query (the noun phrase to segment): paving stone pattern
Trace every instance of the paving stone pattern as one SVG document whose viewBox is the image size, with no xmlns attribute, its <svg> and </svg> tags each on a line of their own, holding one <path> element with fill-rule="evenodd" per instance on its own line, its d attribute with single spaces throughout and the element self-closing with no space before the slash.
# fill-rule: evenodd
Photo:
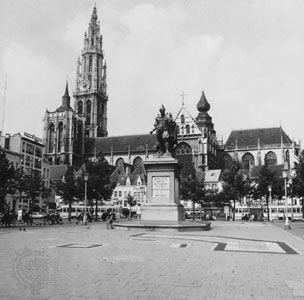
<svg viewBox="0 0 304 300">
<path fill-rule="evenodd" d="M 107 230 L 104 223 L 92 224 L 89 229 L 85 226 L 60 226 L 29 229 L 25 232 L 14 229 L 2 229 L 0 233 L 0 299 L 178 299 L 304 299 L 304 241 L 277 227 L 266 223 L 214 222 L 209 232 L 177 233 Z M 279 251 L 273 246 L 273 242 L 285 243 L 300 254 L 272 253 L 271 249 Z M 230 244 L 232 250 L 242 246 L 251 251 L 215 251 L 215 247 L 220 243 Z M 70 244 L 76 247 L 57 247 Z M 254 249 L 268 250 L 260 252 Z"/>
</svg>

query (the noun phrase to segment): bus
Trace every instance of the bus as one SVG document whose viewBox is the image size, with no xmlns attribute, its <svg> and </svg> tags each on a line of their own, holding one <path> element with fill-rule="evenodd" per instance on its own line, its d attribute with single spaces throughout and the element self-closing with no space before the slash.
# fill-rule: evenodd
<svg viewBox="0 0 304 300">
<path fill-rule="evenodd" d="M 83 204 L 72 204 L 71 209 L 71 218 L 76 218 L 76 216 L 86 211 L 90 213 L 94 218 L 95 215 L 96 207 L 94 206 L 87 206 L 85 211 L 85 205 Z M 101 218 L 103 213 L 108 211 L 110 210 L 115 212 L 118 213 L 120 212 L 120 207 L 116 206 L 98 206 L 97 208 L 97 212 L 98 218 Z M 60 205 L 56 210 L 64 220 L 68 218 L 69 210 L 69 205 Z"/>
<path fill-rule="evenodd" d="M 262 218 L 267 221 L 268 214 L 266 205 L 254 207 L 243 205 L 237 205 L 235 211 L 235 220 L 242 220 L 242 219 L 246 214 L 250 216 L 250 215 L 254 214 L 256 216 L 255 219 L 262 220 Z M 275 205 L 271 204 L 270 206 L 269 204 L 269 216 L 271 220 L 283 220 L 285 219 L 286 207 L 285 205 Z M 287 215 L 289 219 L 294 220 L 299 220 L 303 219 L 302 209 L 302 205 L 288 205 L 287 208 Z"/>
</svg>

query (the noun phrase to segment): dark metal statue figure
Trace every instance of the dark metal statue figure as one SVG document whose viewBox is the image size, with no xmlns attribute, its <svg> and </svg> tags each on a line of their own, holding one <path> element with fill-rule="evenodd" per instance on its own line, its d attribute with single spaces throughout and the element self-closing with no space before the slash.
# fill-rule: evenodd
<svg viewBox="0 0 304 300">
<path fill-rule="evenodd" d="M 149 133 L 152 134 L 156 129 L 156 135 L 158 143 L 157 148 L 158 154 L 161 156 L 165 154 L 165 155 L 169 155 L 174 156 L 174 147 L 177 143 L 177 136 L 176 125 L 175 121 L 174 121 L 171 113 L 167 114 L 166 113 L 165 107 L 162 105 L 160 109 L 159 108 L 160 114 L 155 118 L 154 129 Z"/>
</svg>

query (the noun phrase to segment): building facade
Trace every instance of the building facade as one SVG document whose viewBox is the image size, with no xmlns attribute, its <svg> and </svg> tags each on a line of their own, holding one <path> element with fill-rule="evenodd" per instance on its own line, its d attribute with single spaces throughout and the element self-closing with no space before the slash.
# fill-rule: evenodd
<svg viewBox="0 0 304 300">
<path fill-rule="evenodd" d="M 288 168 L 292 170 L 299 161 L 300 145 L 291 140 L 284 130 L 280 127 L 276 127 L 272 128 L 260 128 L 256 129 L 234 130 L 231 133 L 225 145 L 225 153 L 223 157 L 223 168 L 226 169 L 231 165 L 233 161 L 237 161 L 241 164 L 243 169 L 247 170 L 251 173 L 258 168 L 265 165 L 270 166 L 284 166 L 284 163 L 287 162 Z"/>
<path fill-rule="evenodd" d="M 53 111 L 46 111 L 44 118 L 44 131 L 43 140 L 45 147 L 45 157 L 54 165 L 63 165 L 80 166 L 83 161 L 85 140 L 90 137 L 94 138 L 98 137 L 107 136 L 107 106 L 108 98 L 107 94 L 106 71 L 107 67 L 104 59 L 102 37 L 100 34 L 100 25 L 98 20 L 96 7 L 94 7 L 89 25 L 88 30 L 84 35 L 84 46 L 81 55 L 78 59 L 77 64 L 76 84 L 74 95 L 74 108 L 71 107 L 70 99 L 67 82 L 65 92 L 62 98 L 62 105 Z"/>
</svg>

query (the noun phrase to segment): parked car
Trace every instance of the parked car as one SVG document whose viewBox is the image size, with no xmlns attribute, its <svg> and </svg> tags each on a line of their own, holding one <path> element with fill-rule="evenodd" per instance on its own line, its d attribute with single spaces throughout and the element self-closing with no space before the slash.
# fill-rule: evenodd
<svg viewBox="0 0 304 300">
<path fill-rule="evenodd" d="M 33 212 L 31 216 L 32 216 L 33 219 L 41 219 L 45 216 L 44 215 L 38 212 Z"/>
</svg>

